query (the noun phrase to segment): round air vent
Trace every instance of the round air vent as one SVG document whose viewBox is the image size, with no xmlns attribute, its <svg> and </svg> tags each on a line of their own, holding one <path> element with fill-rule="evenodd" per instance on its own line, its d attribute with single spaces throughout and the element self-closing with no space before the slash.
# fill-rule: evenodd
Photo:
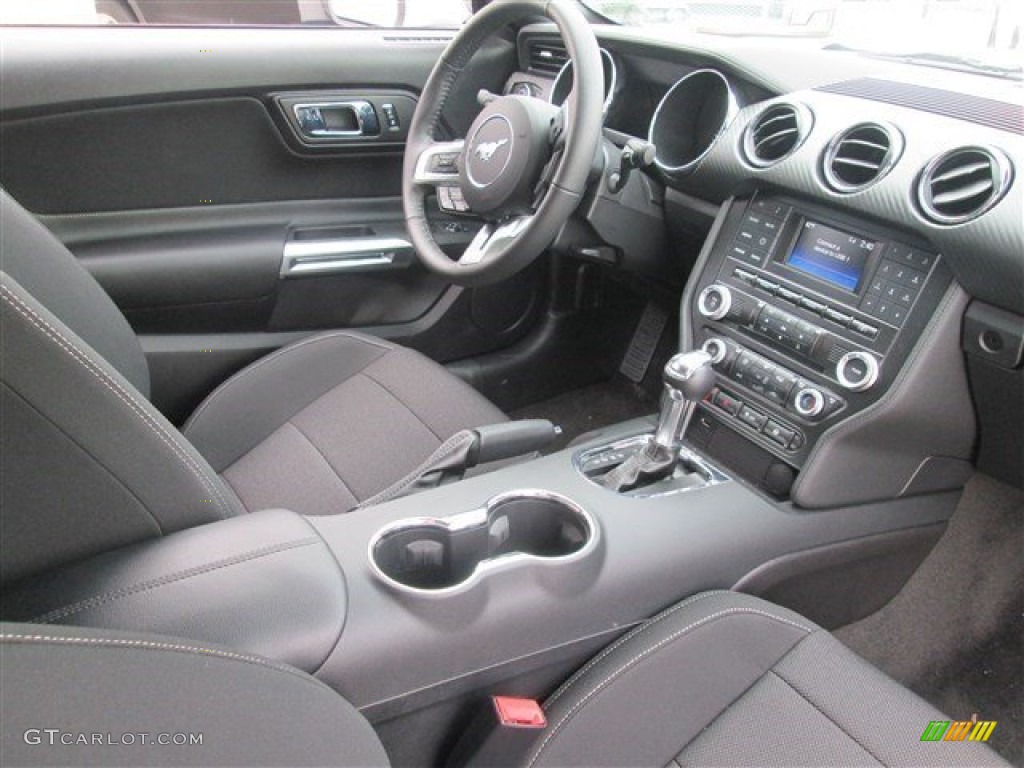
<svg viewBox="0 0 1024 768">
<path fill-rule="evenodd" d="M 768 107 L 759 114 L 746 129 L 743 140 L 744 153 L 748 162 L 757 167 L 768 167 L 782 160 L 796 150 L 802 143 L 808 134 L 813 122 L 812 114 L 806 107 L 797 104 L 779 103 Z"/>
<path fill-rule="evenodd" d="M 1013 167 L 1006 155 L 994 148 L 978 147 L 963 147 L 945 153 L 932 160 L 923 171 L 917 187 L 918 202 L 925 216 L 935 223 L 946 225 L 963 223 L 980 216 L 1001 200 L 1010 186 L 1013 174 Z"/>
<path fill-rule="evenodd" d="M 824 152 L 823 171 L 828 184 L 837 192 L 850 193 L 863 189 L 885 176 L 897 162 L 902 154 L 904 142 L 901 132 L 893 126 L 873 123 L 865 123 L 853 127 L 842 132 L 832 139 Z"/>
</svg>

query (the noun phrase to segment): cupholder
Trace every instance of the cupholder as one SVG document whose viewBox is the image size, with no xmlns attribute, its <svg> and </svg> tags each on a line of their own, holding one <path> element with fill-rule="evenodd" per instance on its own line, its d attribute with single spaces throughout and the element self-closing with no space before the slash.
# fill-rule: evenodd
<svg viewBox="0 0 1024 768">
<path fill-rule="evenodd" d="M 514 491 L 495 497 L 482 508 L 442 518 L 412 518 L 389 525 L 376 534 L 370 544 L 369 556 L 372 567 L 382 580 L 400 589 L 422 593 L 437 594 L 467 587 L 489 570 L 527 560 L 554 562 L 580 559 L 595 547 L 597 528 L 591 516 L 571 500 L 553 493 L 538 491 Z"/>
</svg>

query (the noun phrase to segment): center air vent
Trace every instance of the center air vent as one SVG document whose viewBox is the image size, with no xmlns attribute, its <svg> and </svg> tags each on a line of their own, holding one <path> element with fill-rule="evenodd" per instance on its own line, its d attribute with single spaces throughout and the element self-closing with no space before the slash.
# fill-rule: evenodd
<svg viewBox="0 0 1024 768">
<path fill-rule="evenodd" d="M 530 71 L 553 76 L 558 74 L 568 59 L 566 48 L 560 41 L 552 40 L 535 39 L 530 42 L 528 48 L 528 63 Z"/>
<path fill-rule="evenodd" d="M 782 160 L 796 150 L 806 137 L 812 124 L 812 116 L 809 110 L 801 105 L 783 103 L 773 105 L 761 112 L 747 128 L 743 140 L 744 153 L 748 162 L 757 167 L 768 167 Z"/>
<path fill-rule="evenodd" d="M 928 164 L 922 173 L 917 190 L 918 202 L 926 217 L 939 224 L 949 225 L 962 223 L 980 216 L 1002 199 L 1012 181 L 1013 169 L 1007 157 L 996 148 L 966 147 L 953 150 L 937 157 Z"/>
<path fill-rule="evenodd" d="M 825 151 L 823 167 L 824 174 L 830 186 L 837 191 L 847 193 L 862 189 L 885 176 L 900 158 L 903 148 L 903 136 L 894 126 L 867 123 L 855 126 L 837 135 L 829 144 Z"/>
</svg>

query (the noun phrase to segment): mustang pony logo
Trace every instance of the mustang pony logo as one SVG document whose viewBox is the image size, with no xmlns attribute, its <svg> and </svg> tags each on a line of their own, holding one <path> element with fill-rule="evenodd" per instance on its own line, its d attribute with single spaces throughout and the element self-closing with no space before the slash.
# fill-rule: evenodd
<svg viewBox="0 0 1024 768">
<path fill-rule="evenodd" d="M 489 162 L 497 150 L 508 143 L 508 139 L 502 139 L 498 141 L 482 143 L 477 145 L 475 152 L 476 156 L 483 162 Z"/>
</svg>

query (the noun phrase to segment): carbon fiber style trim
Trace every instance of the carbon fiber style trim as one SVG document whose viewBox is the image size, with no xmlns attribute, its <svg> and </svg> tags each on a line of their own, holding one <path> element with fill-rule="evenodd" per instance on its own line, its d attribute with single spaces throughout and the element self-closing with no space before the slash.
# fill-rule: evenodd
<svg viewBox="0 0 1024 768">
<path fill-rule="evenodd" d="M 967 94 L 958 93 L 929 87 L 874 78 L 864 78 L 826 85 L 816 90 L 826 92 L 872 100 L 928 112 L 1014 133 L 1024 135 L 1024 114 L 1019 105 Z"/>
</svg>

